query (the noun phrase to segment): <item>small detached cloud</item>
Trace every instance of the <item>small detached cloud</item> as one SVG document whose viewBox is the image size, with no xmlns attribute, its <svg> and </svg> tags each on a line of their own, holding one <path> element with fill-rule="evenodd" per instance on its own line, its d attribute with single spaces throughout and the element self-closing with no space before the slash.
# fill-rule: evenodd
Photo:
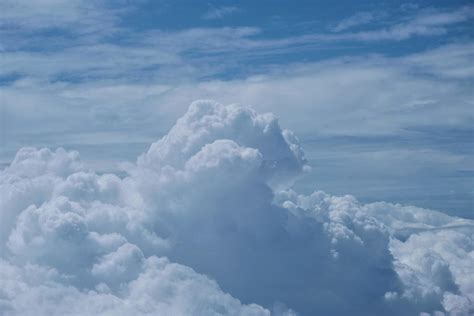
<svg viewBox="0 0 474 316">
<path fill-rule="evenodd" d="M 377 14 L 373 12 L 359 12 L 347 18 L 342 20 L 330 29 L 334 32 L 340 32 L 351 28 L 356 27 L 363 25 L 366 25 L 378 19 L 382 14 L 379 13 Z"/>
<path fill-rule="evenodd" d="M 234 6 L 226 6 L 222 7 L 218 7 L 209 9 L 203 16 L 202 14 L 202 19 L 209 20 L 216 20 L 221 19 L 229 15 L 231 15 L 243 11 L 239 8 Z"/>
<path fill-rule="evenodd" d="M 0 241 L 0 314 L 8 315 L 271 315 L 352 314 L 413 315 L 423 313 L 469 314 L 474 311 L 473 275 L 472 270 L 474 222 L 430 210 L 381 202 L 363 205 L 351 196 L 332 196 L 320 191 L 305 196 L 291 190 L 292 181 L 307 170 L 307 162 L 297 137 L 281 127 L 272 114 L 259 114 L 250 108 L 234 105 L 225 106 L 211 101 L 199 101 L 193 103 L 165 136 L 150 146 L 149 150 L 128 166 L 124 177 L 93 172 L 82 163 L 77 152 L 28 148 L 20 150 L 12 163 L 0 173 L 0 214 L 2 219 Z"/>
</svg>

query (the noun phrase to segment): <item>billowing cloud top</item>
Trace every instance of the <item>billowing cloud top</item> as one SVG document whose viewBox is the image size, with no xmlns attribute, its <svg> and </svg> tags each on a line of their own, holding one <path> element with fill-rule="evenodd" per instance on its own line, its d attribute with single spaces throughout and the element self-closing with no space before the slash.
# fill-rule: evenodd
<svg viewBox="0 0 474 316">
<path fill-rule="evenodd" d="M 380 202 L 364 205 L 351 196 L 336 197 L 317 191 L 307 197 L 290 190 L 293 180 L 308 167 L 298 140 L 290 131 L 282 130 L 274 116 L 257 114 L 253 110 L 235 105 L 225 106 L 209 101 L 197 101 L 166 135 L 127 168 L 127 175 L 122 178 L 112 174 L 98 175 L 81 163 L 78 153 L 59 150 L 25 148 L 20 150 L 11 164 L 0 173 L 0 284 L 0 314 L 5 315 L 265 315 L 273 314 L 334 315 L 415 315 L 421 313 L 446 313 L 464 315 L 474 312 L 473 234 L 474 222 L 429 210 Z"/>
</svg>

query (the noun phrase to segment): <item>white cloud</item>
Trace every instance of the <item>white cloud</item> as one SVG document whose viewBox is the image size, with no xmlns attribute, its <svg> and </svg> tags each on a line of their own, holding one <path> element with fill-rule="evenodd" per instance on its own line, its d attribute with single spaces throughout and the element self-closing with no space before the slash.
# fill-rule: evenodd
<svg viewBox="0 0 474 316">
<path fill-rule="evenodd" d="M 417 36 L 428 36 L 443 35 L 448 33 L 447 27 L 451 25 L 467 21 L 472 20 L 474 16 L 474 8 L 467 6 L 456 10 L 448 11 L 429 10 L 420 12 L 411 19 L 407 21 L 396 23 L 388 27 L 383 29 L 364 31 L 342 35 L 342 38 L 365 41 L 386 40 L 405 40 Z"/>
<path fill-rule="evenodd" d="M 388 26 L 380 28 L 378 25 L 367 30 L 362 31 L 341 33 L 325 36 L 321 36 L 321 40 L 343 40 L 366 41 L 395 40 L 395 41 L 406 40 L 414 37 L 443 35 L 449 32 L 449 26 L 474 19 L 474 9 L 470 6 L 466 6 L 455 10 L 440 10 L 430 9 L 420 10 L 414 14 L 400 21 L 387 21 Z M 387 16 L 387 13 L 377 12 L 359 12 L 341 21 L 336 25 L 331 28 L 333 32 L 339 32 L 363 25 L 369 24 Z"/>
<path fill-rule="evenodd" d="M 210 20 L 221 19 L 229 15 L 234 14 L 241 11 L 242 10 L 237 7 L 233 6 L 226 6 L 222 7 L 212 8 L 205 13 L 202 17 L 204 19 Z"/>
<path fill-rule="evenodd" d="M 82 314 L 194 314 L 269 315 L 272 305 L 274 313 L 294 314 L 285 305 L 302 314 L 350 313 L 357 315 L 380 313 L 385 315 L 443 311 L 473 312 L 473 295 L 469 264 L 473 257 L 472 240 L 473 222 L 433 211 L 384 203 L 363 205 L 351 196 L 335 197 L 318 191 L 306 197 L 286 189 L 293 178 L 305 169 L 306 161 L 296 138 L 288 131 L 282 130 L 273 116 L 235 105 L 224 106 L 208 101 L 192 103 L 188 111 L 162 139 L 151 145 L 149 150 L 127 168 L 129 173 L 124 179 L 110 174 L 98 175 L 86 169 L 79 161 L 76 153 L 27 149 L 20 151 L 11 165 L 0 173 L 1 216 L 10 220 L 2 223 L 0 274 L 0 308 L 5 315 Z"/>
<path fill-rule="evenodd" d="M 23 146 L 65 146 L 75 148 L 86 145 L 93 149 L 88 152 L 81 149 L 83 156 L 95 170 L 116 171 L 118 163 L 125 159 L 131 159 L 145 148 L 158 135 L 163 135 L 185 109 L 185 105 L 196 99 L 214 99 L 224 103 L 252 104 L 258 111 L 273 112 L 285 126 L 296 132 L 302 139 L 321 136 L 403 136 L 414 130 L 432 129 L 469 129 L 474 119 L 471 109 L 473 96 L 469 83 L 474 77 L 471 68 L 472 43 L 444 45 L 436 49 L 400 57 L 369 56 L 358 58 L 340 58 L 319 62 L 272 67 L 261 71 L 262 75 L 230 80 L 202 80 L 190 78 L 187 82 L 158 79 L 133 83 L 120 79 L 75 83 L 40 81 L 23 79 L 0 88 L 3 98 L 1 114 L 3 121 L 0 138 L 3 142 L 1 153 L 5 162 L 11 159 L 16 151 Z M 406 148 L 396 156 L 405 155 L 418 162 L 432 153 L 448 161 L 453 153 L 433 151 L 429 148 Z M 95 150 L 98 146 L 116 146 L 115 151 Z"/>
<path fill-rule="evenodd" d="M 394 21 L 384 28 L 376 28 L 355 32 L 342 32 L 350 26 L 369 21 L 378 14 L 359 13 L 335 27 L 342 31 L 337 33 L 311 33 L 279 38 L 255 37 L 266 33 L 260 27 L 228 27 L 210 28 L 198 27 L 175 31 L 152 29 L 137 32 L 122 29 L 119 22 L 121 14 L 131 9 L 124 5 L 122 9 L 115 9 L 106 2 L 99 2 L 88 5 L 80 1 L 63 2 L 57 1 L 35 4 L 36 2 L 8 2 L 4 4 L 5 25 L 0 27 L 4 39 L 0 67 L 2 75 L 7 76 L 12 74 L 55 81 L 67 78 L 75 80 L 95 79 L 138 78 L 158 77 L 169 79 L 210 76 L 223 71 L 232 66 L 233 59 L 257 59 L 262 56 L 287 54 L 294 51 L 323 49 L 351 41 L 406 40 L 414 37 L 442 35 L 448 34 L 454 25 L 472 20 L 473 16 L 473 8 L 468 6 L 448 11 L 438 10 L 424 10 L 401 21 Z M 57 27 L 57 32 L 41 33 L 42 28 Z M 52 44 L 47 47 L 43 45 L 45 41 Z M 222 12 L 227 12 L 230 8 L 224 7 Z M 235 12 L 235 8 L 229 11 Z"/>
<path fill-rule="evenodd" d="M 67 285 L 67 279 L 62 279 L 55 270 L 33 265 L 29 265 L 22 268 L 12 265 L 4 260 L 0 260 L 0 277 L 2 284 L 0 291 L 0 309 L 3 315 L 132 315 L 148 315 L 152 314 L 169 315 L 253 315 L 269 315 L 270 312 L 255 304 L 243 305 L 236 299 L 227 294 L 223 293 L 215 282 L 187 267 L 170 262 L 164 258 L 149 257 L 144 263 L 139 276 L 131 282 L 124 285 L 123 294 L 119 295 L 111 293 L 107 285 L 100 282 L 95 289 L 82 290 Z"/>
<path fill-rule="evenodd" d="M 108 5 L 107 1 L 92 1 L 88 2 L 79 0 L 34 0 L 30 1 L 26 0 L 3 0 L 0 4 L 0 9 L 2 12 L 2 19 L 0 23 L 0 30 L 8 34 L 11 29 L 22 32 L 34 32 L 46 29 L 55 29 L 72 31 L 79 34 L 86 34 L 90 32 L 98 32 L 101 28 L 112 29 L 117 21 L 118 14 L 128 8 L 124 1 L 120 1 L 121 9 L 114 9 Z"/>
<path fill-rule="evenodd" d="M 472 43 L 458 44 L 460 43 L 443 46 L 438 48 L 424 53 L 407 56 L 403 59 L 408 65 L 423 73 L 427 73 L 439 77 L 450 79 L 462 79 L 469 80 L 474 78 L 474 66 L 469 61 L 474 58 L 474 46 Z"/>
<path fill-rule="evenodd" d="M 474 282 L 472 262 L 473 262 L 472 233 L 473 227 L 469 225 L 461 226 L 450 229 L 428 231 L 410 236 L 404 243 L 393 239 L 390 244 L 391 251 L 395 258 L 395 268 L 406 288 L 403 295 L 411 299 L 425 299 L 431 296 L 441 301 L 444 308 L 449 314 L 455 314 L 466 315 L 472 312 L 474 292 L 473 282 Z"/>
<path fill-rule="evenodd" d="M 302 125 L 301 118 L 311 118 L 311 123 L 318 132 L 352 134 L 358 130 L 362 133 L 391 133 L 416 125 L 425 125 L 413 114 L 423 110 L 428 123 L 438 125 L 468 123 L 471 93 L 461 80 L 473 78 L 469 61 L 473 51 L 471 43 L 443 46 L 437 49 L 398 58 L 369 57 L 359 58 L 342 58 L 315 63 L 293 64 L 268 69 L 260 76 L 250 76 L 244 79 L 177 82 L 154 80 L 134 84 L 115 80 L 96 83 L 50 83 L 42 81 L 21 80 L 10 86 L 4 87 L 2 91 L 7 114 L 12 110 L 12 117 L 20 116 L 14 113 L 21 110 L 33 118 L 38 115 L 44 123 L 44 114 L 53 118 L 57 112 L 62 118 L 65 109 L 80 116 L 86 114 L 91 116 L 81 121 L 99 124 L 101 120 L 112 124 L 115 117 L 118 124 L 123 126 L 132 121 L 144 121 L 159 107 L 160 116 L 170 117 L 166 122 L 170 125 L 186 103 L 198 98 L 210 98 L 228 102 L 236 102 L 255 105 L 261 110 L 274 112 L 294 129 Z M 108 118 L 101 116 L 100 107 L 106 112 L 103 108 L 112 108 L 116 116 Z M 360 119 L 368 122 L 368 126 L 354 126 Z M 344 97 L 339 94 L 341 90 L 346 91 Z M 291 110 L 283 112 L 291 104 Z M 74 126 L 73 122 L 68 122 L 68 126 Z M 350 110 L 356 105 L 357 111 Z M 72 59 L 71 64 L 78 63 Z"/>
<path fill-rule="evenodd" d="M 34 145 L 63 143 L 84 145 L 84 135 L 110 157 L 119 156 L 102 146 L 121 139 L 128 144 L 148 142 L 159 132 L 166 134 L 134 163 L 124 167 L 125 176 L 95 173 L 79 160 L 77 152 L 21 149 L 11 164 L 0 173 L 0 311 L 7 315 L 120 314 L 200 314 L 267 315 L 271 312 L 293 314 L 285 305 L 303 314 L 410 314 L 441 311 L 461 314 L 473 311 L 472 271 L 469 264 L 473 261 L 472 236 L 473 222 L 432 211 L 380 202 L 364 206 L 351 196 L 336 197 L 318 191 L 306 197 L 285 189 L 308 167 L 296 136 L 280 127 L 275 117 L 235 105 L 225 107 L 213 102 L 196 102 L 168 133 L 164 133 L 191 99 L 208 98 L 253 105 L 259 111 L 274 111 L 285 125 L 300 132 L 321 135 L 398 135 L 411 128 L 469 128 L 473 122 L 470 83 L 472 79 L 472 43 L 461 43 L 399 58 L 373 56 L 255 69 L 251 73 L 264 73 L 242 79 L 201 81 L 207 77 L 232 68 L 234 57 L 250 59 L 304 49 L 311 45 L 354 41 L 399 40 L 449 33 L 451 26 L 473 19 L 471 6 L 451 11 L 425 11 L 383 28 L 357 32 L 342 32 L 353 26 L 369 23 L 373 17 L 360 16 L 339 25 L 337 34 L 310 34 L 278 39 L 263 38 L 260 28 L 249 27 L 197 28 L 179 31 L 122 32 L 122 43 L 108 41 L 107 35 L 116 34 L 120 10 L 110 10 L 104 1 L 88 6 L 76 1 L 2 2 L 2 76 L 20 75 L 2 87 L 2 137 L 10 151 L 28 143 Z M 398 151 L 399 159 L 415 161 L 421 155 L 433 155 L 442 162 L 465 163 L 462 157 L 422 150 Z M 226 7 L 216 9 L 209 18 L 222 18 L 237 11 Z M 46 51 L 34 50 L 48 35 L 56 39 Z M 108 159 L 101 164 L 114 169 Z"/>
<path fill-rule="evenodd" d="M 342 20 L 333 27 L 331 29 L 332 31 L 337 32 L 344 31 L 344 30 L 359 26 L 368 24 L 372 22 L 376 19 L 378 15 L 373 12 L 359 12 L 347 18 Z"/>
</svg>

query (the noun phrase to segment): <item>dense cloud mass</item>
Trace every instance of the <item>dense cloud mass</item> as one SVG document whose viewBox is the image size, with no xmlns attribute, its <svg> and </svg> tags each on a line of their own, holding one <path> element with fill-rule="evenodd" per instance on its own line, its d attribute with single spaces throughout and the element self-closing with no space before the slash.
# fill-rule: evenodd
<svg viewBox="0 0 474 316">
<path fill-rule="evenodd" d="M 291 190 L 292 183 L 309 168 L 297 139 L 290 131 L 281 129 L 275 117 L 269 114 L 261 115 L 248 108 L 233 105 L 225 106 L 209 101 L 195 101 L 170 131 L 132 164 L 125 166 L 126 176 L 94 173 L 82 163 L 76 151 L 22 148 L 11 164 L 0 173 L 0 284 L 0 314 L 5 315 L 311 315 L 417 315 L 421 313 L 435 314 L 468 315 L 474 313 L 474 222 L 430 210 L 381 202 L 363 205 L 352 196 L 334 197 L 318 190 L 306 197 Z"/>
</svg>

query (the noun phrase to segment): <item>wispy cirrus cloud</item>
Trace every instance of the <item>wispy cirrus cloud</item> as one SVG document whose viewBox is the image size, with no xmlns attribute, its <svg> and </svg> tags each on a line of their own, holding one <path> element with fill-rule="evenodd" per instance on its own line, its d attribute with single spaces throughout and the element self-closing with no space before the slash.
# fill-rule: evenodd
<svg viewBox="0 0 474 316">
<path fill-rule="evenodd" d="M 340 135 L 396 135 L 408 129 L 424 127 L 451 128 L 468 128 L 474 119 L 470 111 L 472 91 L 464 82 L 474 80 L 474 71 L 469 63 L 474 50 L 472 44 L 453 44 L 420 53 L 394 58 L 379 56 L 370 56 L 355 58 L 340 58 L 314 63 L 298 63 L 261 68 L 259 73 L 237 79 L 225 80 L 213 78 L 201 79 L 205 75 L 213 75 L 218 69 L 175 59 L 163 64 L 146 77 L 138 69 L 147 65 L 137 57 L 137 64 L 128 64 L 125 49 L 121 58 L 111 59 L 103 63 L 104 68 L 99 68 L 101 57 L 97 56 L 80 65 L 80 54 L 74 59 L 64 59 L 70 63 L 70 68 L 55 67 L 42 60 L 35 62 L 43 68 L 36 68 L 38 79 L 20 79 L 2 87 L 4 114 L 11 118 L 9 122 L 11 132 L 28 134 L 32 139 L 43 130 L 56 126 L 67 133 L 61 133 L 62 137 L 80 132 L 86 122 L 88 132 L 109 131 L 122 128 L 132 138 L 143 142 L 148 140 L 146 133 L 158 122 L 167 126 L 173 122 L 185 104 L 195 99 L 210 98 L 225 102 L 238 102 L 246 104 L 256 104 L 260 110 L 275 112 L 285 123 L 301 135 L 305 135 L 307 130 L 314 134 L 331 136 Z M 57 81 L 49 82 L 48 78 L 59 76 L 62 72 L 72 75 L 88 72 L 90 77 L 81 77 L 75 82 Z M 49 117 L 55 123 L 41 124 Z M 78 117 L 82 117 L 80 125 L 75 123 Z M 178 79 L 182 76 L 187 76 L 187 80 Z M 31 123 L 38 127 L 31 130 Z M 420 121 L 419 114 L 426 118 Z M 114 116 L 102 115 L 108 112 Z M 27 110 L 28 115 L 20 115 Z M 22 126 L 28 127 L 20 132 Z M 16 117 L 17 123 L 11 123 Z M 110 65 L 117 65 L 118 70 Z M 59 115 L 61 120 L 54 119 Z"/>
<path fill-rule="evenodd" d="M 400 9 L 405 13 L 403 18 L 399 19 L 390 16 L 388 12 L 384 11 L 374 11 L 358 12 L 342 20 L 330 27 L 331 31 L 338 33 L 342 32 L 341 36 L 332 37 L 333 39 L 372 40 L 402 40 L 410 38 L 414 36 L 431 36 L 445 34 L 451 25 L 464 22 L 474 18 L 474 10 L 472 6 L 466 6 L 456 10 L 428 9 L 421 9 L 417 7 L 406 10 Z M 366 27 L 364 31 L 353 31 L 354 28 Z"/>
<path fill-rule="evenodd" d="M 447 34 L 450 26 L 470 20 L 474 19 L 474 7 L 467 6 L 459 9 L 451 11 L 431 9 L 418 12 L 413 16 L 402 21 L 396 22 L 389 26 L 384 28 L 353 33 L 346 34 L 342 34 L 340 39 L 348 39 L 366 41 L 389 40 L 405 40 L 417 36 L 433 36 Z"/>
<path fill-rule="evenodd" d="M 115 28 L 120 16 L 133 8 L 122 1 L 112 3 L 108 0 L 98 1 L 89 1 L 73 0 L 69 1 L 61 0 L 50 0 L 30 1 L 20 0 L 16 1 L 10 0 L 5 0 L 0 3 L 0 9 L 2 13 L 0 20 L 0 30 L 2 34 L 7 35 L 14 31 L 16 36 L 27 35 L 33 33 L 48 35 L 48 29 L 51 33 L 58 32 L 61 36 L 60 31 L 72 33 L 76 35 L 83 35 L 108 31 Z"/>
<path fill-rule="evenodd" d="M 108 10 L 106 1 L 92 8 L 84 7 L 83 2 L 59 2 L 59 10 L 51 10 L 55 5 L 46 0 L 45 8 L 38 5 L 23 12 L 24 2 L 7 2 L 3 4 L 5 14 L 0 25 L 3 38 L 0 76 L 17 76 L 43 78 L 50 80 L 64 80 L 64 78 L 82 78 L 81 71 L 89 78 L 108 78 L 127 75 L 134 77 L 141 72 L 146 76 L 157 71 L 162 75 L 162 71 L 174 66 L 176 73 L 175 77 L 203 74 L 202 70 L 206 69 L 205 77 L 221 72 L 235 61 L 244 60 L 248 63 L 266 56 L 287 56 L 296 51 L 317 51 L 329 46 L 337 47 L 348 42 L 399 41 L 421 36 L 434 36 L 448 33 L 451 26 L 471 20 L 474 16 L 474 8 L 466 7 L 450 11 L 444 10 L 423 10 L 383 28 L 352 32 L 347 32 L 348 26 L 374 19 L 375 13 L 367 15 L 361 13 L 340 23 L 337 33 L 316 33 L 302 34 L 286 37 L 266 37 L 264 30 L 259 27 L 233 27 L 205 28 L 199 27 L 170 31 L 155 29 L 145 30 L 138 32 L 122 29 L 118 23 L 121 13 L 129 9 L 125 7 L 119 10 Z M 54 31 L 46 32 L 40 30 L 53 27 Z M 44 46 L 45 40 L 52 44 Z"/>
<path fill-rule="evenodd" d="M 243 10 L 235 6 L 224 6 L 222 7 L 213 7 L 209 9 L 206 13 L 202 15 L 202 19 L 209 20 L 223 19 L 225 17 L 242 11 Z"/>
<path fill-rule="evenodd" d="M 255 105 L 261 110 L 274 112 L 287 125 L 303 137 L 318 135 L 325 137 L 393 137 L 414 129 L 468 131 L 472 123 L 472 94 L 469 84 L 472 80 L 472 44 L 468 36 L 451 38 L 450 34 L 466 27 L 472 19 L 472 6 L 435 9 L 410 8 L 403 16 L 378 23 L 376 19 L 366 24 L 336 32 L 295 32 L 290 35 L 269 35 L 266 25 L 210 27 L 191 26 L 177 29 L 151 28 L 124 28 L 123 20 L 133 7 L 122 6 L 118 9 L 105 1 L 85 4 L 81 2 L 44 1 L 45 7 L 41 10 L 40 2 L 4 2 L 8 23 L 3 23 L 0 64 L 1 104 L 1 160 L 7 161 L 20 146 L 29 145 L 87 147 L 83 155 L 101 170 L 116 170 L 116 165 L 110 162 L 129 158 L 173 123 L 185 105 L 195 99 L 210 98 L 226 103 L 238 102 Z M 443 39 L 450 44 L 430 48 L 418 53 L 401 52 L 399 56 L 370 55 L 370 46 L 382 39 L 394 45 L 398 42 L 421 37 Z M 348 44 L 369 47 L 362 54 L 344 49 Z M 98 155 L 97 146 L 114 147 L 113 154 Z M 331 47 L 331 58 L 319 61 L 317 55 Z"/>
<path fill-rule="evenodd" d="M 359 12 L 347 18 L 340 21 L 330 29 L 335 32 L 339 32 L 344 31 L 351 28 L 369 24 L 384 15 L 383 13 L 367 12 Z"/>
</svg>

